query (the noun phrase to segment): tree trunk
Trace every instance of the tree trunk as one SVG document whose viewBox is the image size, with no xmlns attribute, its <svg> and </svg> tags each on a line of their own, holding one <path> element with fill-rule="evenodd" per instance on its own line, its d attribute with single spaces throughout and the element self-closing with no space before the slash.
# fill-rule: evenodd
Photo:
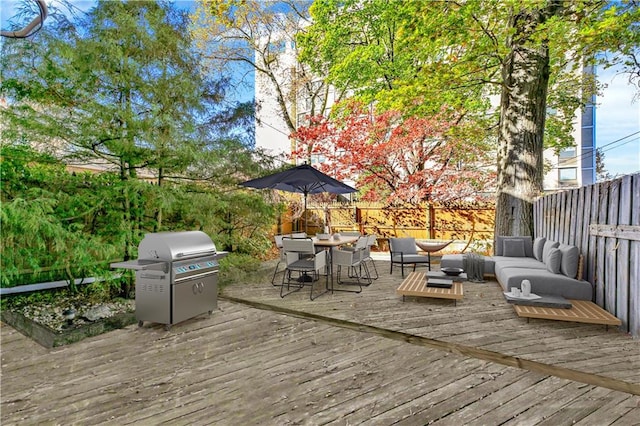
<svg viewBox="0 0 640 426">
<path fill-rule="evenodd" d="M 507 42 L 510 52 L 502 66 L 503 85 L 501 94 L 498 163 L 498 190 L 496 204 L 495 235 L 533 235 L 533 201 L 542 194 L 543 170 L 543 139 L 546 111 L 546 101 L 550 70 L 549 65 L 549 51 L 545 40 L 535 40 L 539 26 L 562 7 L 557 3 L 552 2 L 545 10 L 522 11 L 511 18 L 510 25 L 514 32 Z"/>
</svg>

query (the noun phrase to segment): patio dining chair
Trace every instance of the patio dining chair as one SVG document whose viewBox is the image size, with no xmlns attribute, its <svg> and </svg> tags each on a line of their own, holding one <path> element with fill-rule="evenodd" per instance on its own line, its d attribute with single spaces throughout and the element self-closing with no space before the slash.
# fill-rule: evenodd
<svg viewBox="0 0 640 426">
<path fill-rule="evenodd" d="M 276 284 L 275 280 L 278 273 L 283 271 L 284 269 L 279 271 L 280 265 L 282 264 L 286 264 L 286 258 L 284 253 L 282 240 L 285 238 L 306 238 L 306 233 L 300 232 L 301 233 L 285 234 L 275 235 L 274 238 L 275 244 L 279 251 L 279 259 L 276 265 L 271 282 L 275 286 L 279 286 L 282 284 Z"/>
<path fill-rule="evenodd" d="M 360 237 L 353 248 L 345 249 L 334 249 L 332 253 L 332 261 L 335 268 L 336 266 L 336 280 L 339 285 L 355 285 L 359 287 L 358 293 L 362 291 L 362 285 L 367 286 L 371 284 L 372 280 L 367 266 L 364 262 L 368 238 L 366 237 Z M 355 279 L 355 282 L 342 280 L 342 272 L 343 268 L 347 268 L 347 276 L 351 279 Z"/>
<path fill-rule="evenodd" d="M 401 266 L 402 276 L 404 279 L 404 264 L 413 264 L 413 271 L 415 271 L 417 264 L 426 264 L 430 271 L 430 260 L 428 256 L 418 254 L 415 238 L 406 237 L 408 238 L 389 238 L 390 253 L 391 259 L 391 266 L 390 273 L 392 273 L 394 264 Z"/>
<path fill-rule="evenodd" d="M 355 237 L 359 237 L 363 235 L 358 231 L 342 231 L 338 233 L 342 236 Z M 346 244 L 342 247 L 347 247 L 351 248 L 355 247 L 355 243 L 351 244 Z"/>
<path fill-rule="evenodd" d="M 366 235 L 367 241 L 366 247 L 363 254 L 364 258 L 363 259 L 363 263 L 368 262 L 373 266 L 373 271 L 375 274 L 375 276 L 372 276 L 372 279 L 378 279 L 379 275 L 374 261 L 371 255 L 371 247 L 377 245 L 377 238 L 375 234 Z"/>
<path fill-rule="evenodd" d="M 280 293 L 281 298 L 291 293 L 299 290 L 306 286 L 310 286 L 310 299 L 313 300 L 321 294 L 313 296 L 314 283 L 320 279 L 320 271 L 326 270 L 327 264 L 327 254 L 325 250 L 317 252 L 312 239 L 308 238 L 301 239 L 283 238 L 283 249 L 286 260 L 286 267 L 284 271 Z M 327 273 L 325 287 L 325 292 L 327 291 L 329 278 Z M 289 291 L 292 286 L 295 287 L 293 291 Z M 288 292 L 285 294 L 285 286 Z"/>
</svg>

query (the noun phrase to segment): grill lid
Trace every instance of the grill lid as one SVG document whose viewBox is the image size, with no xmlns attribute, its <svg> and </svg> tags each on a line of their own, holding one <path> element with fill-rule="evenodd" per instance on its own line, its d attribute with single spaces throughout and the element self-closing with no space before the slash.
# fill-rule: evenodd
<svg viewBox="0 0 640 426">
<path fill-rule="evenodd" d="M 215 245 L 208 235 L 201 231 L 183 231 L 181 232 L 171 232 L 149 233 L 145 235 L 138 248 L 139 250 L 138 259 L 157 259 L 167 261 L 178 260 L 207 255 L 217 254 Z"/>
</svg>

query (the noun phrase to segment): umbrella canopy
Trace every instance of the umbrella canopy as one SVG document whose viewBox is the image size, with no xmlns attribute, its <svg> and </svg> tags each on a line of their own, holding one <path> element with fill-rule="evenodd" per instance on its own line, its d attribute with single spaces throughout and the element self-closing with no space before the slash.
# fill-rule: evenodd
<svg viewBox="0 0 640 426">
<path fill-rule="evenodd" d="M 260 189 L 276 189 L 289 192 L 300 193 L 304 194 L 304 208 L 306 213 L 307 195 L 312 194 L 325 192 L 339 194 L 352 193 L 358 190 L 337 180 L 323 173 L 307 164 L 304 164 L 278 173 L 240 183 L 242 186 Z M 305 232 L 306 230 L 306 220 L 305 222 Z"/>
</svg>

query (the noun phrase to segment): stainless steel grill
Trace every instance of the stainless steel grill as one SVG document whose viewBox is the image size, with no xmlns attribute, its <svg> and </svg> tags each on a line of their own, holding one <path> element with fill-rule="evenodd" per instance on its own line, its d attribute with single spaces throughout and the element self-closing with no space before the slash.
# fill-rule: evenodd
<svg viewBox="0 0 640 426">
<path fill-rule="evenodd" d="M 182 232 L 147 233 L 138 248 L 138 260 L 112 263 L 110 267 L 136 270 L 135 298 L 136 304 L 136 317 L 140 327 L 146 321 L 164 324 L 167 330 L 175 324 L 207 312 L 211 314 L 217 307 L 218 276 L 219 268 L 218 259 L 227 253 L 218 253 L 214 244 L 207 234 L 200 231 L 186 231 Z"/>
</svg>

